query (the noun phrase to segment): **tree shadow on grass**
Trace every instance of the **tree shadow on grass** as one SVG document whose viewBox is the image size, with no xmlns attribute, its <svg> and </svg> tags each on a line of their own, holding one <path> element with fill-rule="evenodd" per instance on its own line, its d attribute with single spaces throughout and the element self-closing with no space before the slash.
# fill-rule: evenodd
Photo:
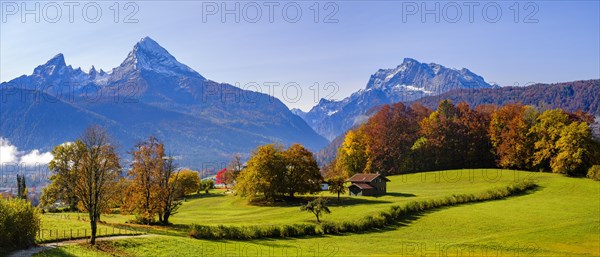
<svg viewBox="0 0 600 257">
<path fill-rule="evenodd" d="M 189 195 L 185 196 L 184 201 L 185 202 L 189 200 L 197 199 L 212 198 L 219 197 L 223 197 L 227 196 L 223 193 L 210 193 L 208 194 L 202 193 L 198 194 Z"/>
<path fill-rule="evenodd" d="M 415 197 L 416 195 L 411 193 L 407 193 L 393 192 L 388 192 L 384 195 L 381 196 L 386 196 L 403 197 Z"/>
<path fill-rule="evenodd" d="M 299 206 L 305 204 L 309 201 L 313 200 L 318 196 L 302 196 L 304 197 L 287 198 L 281 199 L 274 202 L 267 202 L 263 200 L 256 200 L 248 204 L 255 206 L 268 207 L 288 207 Z M 377 204 L 392 203 L 391 201 L 379 200 L 375 198 L 371 199 L 360 198 L 350 197 L 341 197 L 339 203 L 337 200 L 337 196 L 324 196 L 328 201 L 328 206 L 347 206 L 360 205 Z"/>
<path fill-rule="evenodd" d="M 68 253 L 64 248 L 58 247 L 60 248 L 48 248 L 45 250 L 35 255 L 37 257 L 44 257 L 48 256 L 59 257 L 76 257 L 78 256 L 71 253 Z"/>
</svg>

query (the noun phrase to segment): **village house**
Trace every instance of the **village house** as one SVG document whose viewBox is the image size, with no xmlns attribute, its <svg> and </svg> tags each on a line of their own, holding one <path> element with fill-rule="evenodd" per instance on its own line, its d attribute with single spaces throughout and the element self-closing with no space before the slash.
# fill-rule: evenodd
<svg viewBox="0 0 600 257">
<path fill-rule="evenodd" d="M 357 174 L 346 180 L 352 184 L 348 187 L 350 196 L 372 196 L 381 195 L 385 194 L 387 189 L 386 186 L 387 182 L 391 181 L 381 174 Z"/>
</svg>

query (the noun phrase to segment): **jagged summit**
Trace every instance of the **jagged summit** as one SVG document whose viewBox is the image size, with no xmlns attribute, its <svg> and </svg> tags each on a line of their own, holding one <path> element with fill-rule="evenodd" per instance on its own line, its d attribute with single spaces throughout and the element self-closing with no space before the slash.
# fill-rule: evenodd
<svg viewBox="0 0 600 257">
<path fill-rule="evenodd" d="M 379 69 L 371 76 L 365 88 L 354 93 L 349 97 L 339 101 L 321 101 L 303 116 L 312 128 L 323 136 L 331 140 L 348 129 L 366 120 L 366 114 L 369 109 L 379 105 L 397 102 L 408 102 L 426 96 L 437 95 L 458 88 L 488 88 L 493 86 L 484 81 L 482 77 L 465 68 L 459 70 L 450 68 L 434 63 L 423 63 L 411 58 L 404 58 L 401 64 L 393 68 Z"/>
<path fill-rule="evenodd" d="M 144 70 L 159 73 L 173 75 L 190 75 L 201 76 L 198 73 L 186 65 L 181 63 L 164 48 L 155 41 L 149 37 L 144 37 L 134 45 L 133 50 L 129 53 L 127 57 L 119 67 L 115 68 L 116 73 L 121 73 L 126 74 L 131 72 Z"/>
<path fill-rule="evenodd" d="M 64 69 L 67 67 L 66 64 L 64 57 L 62 53 L 59 53 L 49 60 L 44 64 L 39 66 L 34 69 L 34 75 L 52 75 L 63 72 L 64 74 Z"/>
</svg>

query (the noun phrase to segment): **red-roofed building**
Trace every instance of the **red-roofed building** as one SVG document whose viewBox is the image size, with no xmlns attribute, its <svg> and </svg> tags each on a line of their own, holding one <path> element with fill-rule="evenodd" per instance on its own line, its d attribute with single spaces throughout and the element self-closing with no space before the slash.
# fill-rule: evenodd
<svg viewBox="0 0 600 257">
<path fill-rule="evenodd" d="M 384 176 L 380 174 L 357 174 L 346 180 L 352 184 L 348 187 L 350 196 L 368 196 L 381 195 L 385 194 L 387 189 L 386 185 L 390 180 Z"/>
</svg>

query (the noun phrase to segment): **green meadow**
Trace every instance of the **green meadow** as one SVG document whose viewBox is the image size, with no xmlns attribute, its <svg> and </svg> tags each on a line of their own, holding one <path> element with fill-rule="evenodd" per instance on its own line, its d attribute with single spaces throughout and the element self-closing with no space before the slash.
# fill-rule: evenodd
<svg viewBox="0 0 600 257">
<path fill-rule="evenodd" d="M 150 230 L 149 236 L 100 242 L 95 248 L 85 245 L 68 245 L 45 251 L 35 256 L 171 256 L 176 252 L 180 256 L 453 256 L 600 256 L 600 183 L 585 178 L 570 178 L 555 174 L 492 169 L 488 170 L 474 169 L 421 173 L 389 177 L 392 182 L 388 183 L 388 194 L 380 197 L 343 197 L 341 205 L 336 203 L 336 196 L 323 192 L 330 199 L 332 214 L 324 216 L 323 220 L 336 221 L 357 219 L 387 209 L 393 205 L 401 205 L 413 200 L 432 199 L 457 194 L 476 193 L 523 180 L 534 180 L 538 187 L 524 194 L 499 200 L 453 206 L 427 211 L 414 216 L 408 221 L 381 229 L 358 234 L 328 235 L 280 239 L 266 239 L 243 241 L 226 240 L 212 241 L 187 238 L 186 226 L 192 224 L 215 225 L 265 225 L 299 223 L 314 223 L 314 216 L 301 212 L 293 203 L 282 206 L 249 206 L 244 200 L 217 190 L 206 196 L 195 196 L 187 200 L 176 215 L 172 217 L 173 227 Z M 108 215 L 101 217 L 107 227 L 122 226 L 132 216 L 118 215 Z M 63 219 L 50 219 L 44 214 L 42 229 Z M 161 229 L 178 231 L 178 233 L 158 233 Z M 66 214 L 73 217 L 79 214 Z"/>
</svg>

